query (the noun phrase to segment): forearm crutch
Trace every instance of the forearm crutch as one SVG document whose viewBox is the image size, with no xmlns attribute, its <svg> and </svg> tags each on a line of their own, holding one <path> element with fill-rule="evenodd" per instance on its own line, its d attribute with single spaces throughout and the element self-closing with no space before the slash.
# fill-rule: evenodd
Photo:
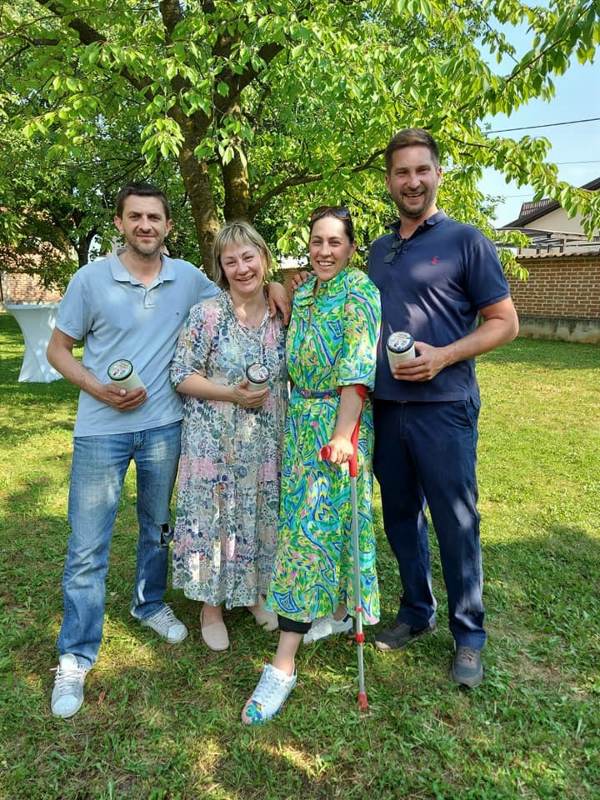
<svg viewBox="0 0 600 800">
<path fill-rule="evenodd" d="M 358 442 L 361 417 L 360 413 L 351 437 L 353 449 L 353 454 L 348 464 L 349 468 L 352 518 L 351 532 L 355 607 L 355 629 L 354 638 L 357 645 L 359 691 L 358 696 L 358 706 L 361 711 L 368 711 L 368 701 L 365 686 L 364 663 L 364 649 L 363 617 L 364 611 L 361 596 L 361 581 L 359 531 L 357 489 L 358 459 Z M 354 385 L 361 400 L 361 411 L 368 393 L 367 388 L 362 385 Z M 329 460 L 331 453 L 330 445 L 326 445 L 320 450 L 321 459 Z"/>
</svg>

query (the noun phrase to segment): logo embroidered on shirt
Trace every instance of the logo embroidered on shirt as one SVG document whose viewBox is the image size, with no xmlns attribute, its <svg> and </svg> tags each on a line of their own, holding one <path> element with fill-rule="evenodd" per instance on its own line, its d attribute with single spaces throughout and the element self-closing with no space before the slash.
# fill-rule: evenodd
<svg viewBox="0 0 600 800">
<path fill-rule="evenodd" d="M 440 261 L 439 257 L 435 256 L 431 259 L 431 263 L 435 265 L 439 263 Z"/>
</svg>

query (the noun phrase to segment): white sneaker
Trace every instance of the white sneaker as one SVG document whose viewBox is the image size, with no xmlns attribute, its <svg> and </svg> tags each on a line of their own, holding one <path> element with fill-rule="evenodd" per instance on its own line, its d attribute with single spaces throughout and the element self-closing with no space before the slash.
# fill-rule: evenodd
<svg viewBox="0 0 600 800">
<path fill-rule="evenodd" d="M 84 695 L 83 687 L 88 668 L 80 665 L 75 655 L 68 653 L 60 656 L 55 678 L 51 701 L 52 715 L 66 719 L 77 713 L 83 703 Z"/>
<path fill-rule="evenodd" d="M 271 664 L 267 664 L 264 668 L 260 679 L 252 695 L 246 704 L 242 712 L 242 720 L 244 724 L 251 725 L 261 724 L 273 718 L 281 709 L 297 682 L 297 676 L 295 671 L 291 676 L 276 668 Z"/>
<path fill-rule="evenodd" d="M 303 637 L 304 644 L 309 644 L 332 635 L 345 633 L 353 629 L 353 619 L 348 615 L 344 618 L 340 620 L 336 620 L 332 615 L 328 615 L 315 621 L 307 633 Z"/>
<path fill-rule="evenodd" d="M 178 643 L 184 640 L 188 635 L 188 629 L 175 615 L 169 606 L 166 603 L 160 610 L 148 618 L 140 620 L 142 626 L 149 627 L 157 633 L 165 640 L 169 643 Z"/>
</svg>

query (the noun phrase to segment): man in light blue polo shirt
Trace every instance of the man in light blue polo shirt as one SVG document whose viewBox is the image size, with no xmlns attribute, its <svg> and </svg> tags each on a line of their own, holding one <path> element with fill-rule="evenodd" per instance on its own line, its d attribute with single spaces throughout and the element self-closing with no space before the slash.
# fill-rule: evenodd
<svg viewBox="0 0 600 800">
<path fill-rule="evenodd" d="M 141 624 L 151 628 L 169 643 L 180 643 L 189 632 L 163 600 L 167 577 L 170 532 L 169 507 L 180 451 L 181 400 L 169 384 L 169 369 L 180 330 L 192 305 L 218 294 L 218 288 L 191 263 L 162 255 L 163 243 L 172 226 L 169 204 L 164 194 L 154 186 L 142 183 L 125 186 L 117 196 L 115 224 L 125 240 L 125 251 L 87 264 L 73 276 L 60 306 L 56 325 L 48 349 L 48 361 L 66 378 L 81 389 L 75 427 L 68 514 L 71 531 L 63 578 L 64 616 L 58 642 L 60 657 L 52 697 L 52 714 L 69 718 L 81 708 L 85 676 L 96 660 L 102 637 L 106 578 L 111 537 L 125 474 L 132 459 L 136 465 L 139 533 L 135 584 L 130 611 Z M 127 390 L 111 384 L 107 375 L 107 367 L 117 359 L 129 360 L 144 387 Z M 84 354 L 81 363 L 73 355 L 73 347 L 78 340 L 84 340 Z M 285 299 L 280 296 L 278 304 L 285 311 Z"/>
</svg>

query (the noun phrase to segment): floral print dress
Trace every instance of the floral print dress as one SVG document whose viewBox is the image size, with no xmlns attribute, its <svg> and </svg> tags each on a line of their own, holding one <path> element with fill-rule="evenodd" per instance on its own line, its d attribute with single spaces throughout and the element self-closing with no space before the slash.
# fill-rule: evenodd
<svg viewBox="0 0 600 800">
<path fill-rule="evenodd" d="M 287 379 L 285 365 L 285 331 L 279 318 L 272 319 L 266 314 L 259 328 L 248 328 L 237 320 L 229 292 L 223 292 L 218 296 L 194 306 L 181 333 L 171 369 L 171 381 L 175 387 L 191 374 L 197 373 L 217 383 L 233 385 L 244 380 L 246 367 L 255 362 L 263 363 L 270 372 L 268 399 L 260 409 L 247 409 L 231 402 L 205 400 L 183 395 L 184 412 L 173 557 L 173 586 L 184 590 L 186 597 L 229 608 L 254 605 L 267 592 L 275 555 L 279 498 L 281 444 L 287 397 Z"/>
<path fill-rule="evenodd" d="M 312 278 L 296 291 L 287 341 L 287 361 L 289 374 L 293 384 L 285 429 L 278 546 L 273 578 L 266 605 L 281 616 L 301 622 L 309 622 L 333 612 L 341 601 L 351 610 L 355 605 L 352 575 L 350 482 L 347 468 L 317 460 L 319 451 L 333 435 L 339 406 L 338 387 L 362 384 L 372 389 L 375 375 L 376 350 L 381 318 L 379 293 L 374 284 L 359 270 L 347 268 L 315 290 L 316 278 Z M 357 483 L 362 601 L 366 622 L 373 624 L 379 619 L 379 595 L 375 564 L 375 538 L 372 519 L 372 473 L 373 423 L 371 401 L 367 398 L 361 417 Z"/>
</svg>

